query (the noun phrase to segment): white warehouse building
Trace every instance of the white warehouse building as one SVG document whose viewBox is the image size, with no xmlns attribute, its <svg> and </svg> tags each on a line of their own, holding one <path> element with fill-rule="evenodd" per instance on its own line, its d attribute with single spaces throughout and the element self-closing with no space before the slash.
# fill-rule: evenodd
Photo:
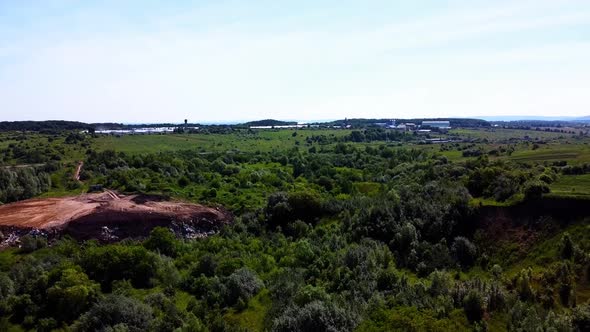
<svg viewBox="0 0 590 332">
<path fill-rule="evenodd" d="M 424 127 L 436 128 L 443 129 L 449 129 L 451 128 L 450 123 L 450 121 L 423 121 L 421 126 Z"/>
</svg>

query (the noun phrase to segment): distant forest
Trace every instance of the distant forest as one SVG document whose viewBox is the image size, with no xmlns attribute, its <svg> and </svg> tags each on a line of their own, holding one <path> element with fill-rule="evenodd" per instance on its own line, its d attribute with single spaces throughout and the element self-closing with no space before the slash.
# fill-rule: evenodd
<svg viewBox="0 0 590 332">
<path fill-rule="evenodd" d="M 294 121 L 283 121 L 271 119 L 264 119 L 266 120 L 262 120 L 247 122 L 241 125 L 246 126 L 280 126 L 291 125 L 295 125 L 298 123 Z"/>
<path fill-rule="evenodd" d="M 48 132 L 65 130 L 88 129 L 94 128 L 94 126 L 86 123 L 72 121 L 52 120 L 47 121 L 16 121 L 12 122 L 6 121 L 0 122 L 0 131 L 25 131 Z"/>
</svg>

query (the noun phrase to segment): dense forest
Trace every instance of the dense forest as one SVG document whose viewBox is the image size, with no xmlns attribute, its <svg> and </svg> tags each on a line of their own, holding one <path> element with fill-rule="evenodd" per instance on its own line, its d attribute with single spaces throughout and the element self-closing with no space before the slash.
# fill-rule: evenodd
<svg viewBox="0 0 590 332">
<path fill-rule="evenodd" d="M 418 144 L 414 135 L 368 128 L 340 133 L 307 131 L 283 132 L 282 139 L 293 143 L 290 148 L 259 150 L 216 150 L 182 149 L 128 152 L 101 148 L 101 137 L 77 137 L 66 133 L 48 144 L 48 153 L 62 145 L 85 162 L 78 187 L 98 184 L 125 193 L 157 193 L 227 208 L 236 216 L 234 223 L 223 228 L 218 234 L 197 240 L 184 240 L 165 228 L 155 228 L 147 239 L 129 239 L 110 245 L 94 241 L 78 242 L 67 237 L 51 242 L 35 233 L 22 237 L 21 246 L 0 252 L 0 329 L 51 331 L 234 331 L 257 330 L 280 331 L 496 331 L 586 331 L 590 329 L 590 306 L 587 302 L 590 271 L 590 240 L 584 213 L 549 216 L 534 212 L 498 227 L 481 218 L 485 211 L 508 214 L 513 206 L 549 206 L 552 186 L 563 177 L 588 173 L 588 165 L 549 161 L 516 162 L 497 146 L 480 143 L 445 144 L 429 150 Z M 0 169 L 0 201 L 9 202 L 35 196 L 62 186 L 78 188 L 55 167 L 67 165 L 67 159 L 42 166 Z M 245 130 L 238 133 L 200 133 L 199 140 L 211 137 L 216 146 L 240 140 L 266 142 L 258 133 Z M 516 152 L 525 147 L 533 152 L 531 144 L 512 143 Z M 6 148 L 5 160 L 15 159 L 13 148 Z M 462 152 L 476 150 L 482 153 L 464 156 Z M 585 202 L 562 197 L 562 202 Z M 190 139 L 190 135 L 169 137 Z M 506 233 L 511 241 L 502 242 Z M 497 234 L 495 227 L 506 228 Z M 166 140 L 166 135 L 152 138 Z"/>
</svg>

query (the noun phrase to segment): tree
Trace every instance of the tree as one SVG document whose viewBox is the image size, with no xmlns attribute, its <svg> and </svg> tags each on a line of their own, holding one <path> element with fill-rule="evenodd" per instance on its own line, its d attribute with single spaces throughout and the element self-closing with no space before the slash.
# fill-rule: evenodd
<svg viewBox="0 0 590 332">
<path fill-rule="evenodd" d="M 475 261 L 477 252 L 476 246 L 472 243 L 465 237 L 456 237 L 453 242 L 451 250 L 455 258 L 460 265 L 464 268 L 472 266 Z"/>
<path fill-rule="evenodd" d="M 69 268 L 62 271 L 60 279 L 52 287 L 47 290 L 49 308 L 55 318 L 66 321 L 70 321 L 78 317 L 82 312 L 86 311 L 89 307 L 97 298 L 99 294 L 99 285 L 89 279 L 87 275 L 83 272 L 73 268 Z"/>
<path fill-rule="evenodd" d="M 87 274 L 93 279 L 101 283 L 103 290 L 110 290 L 112 281 L 127 279 L 136 287 L 146 287 L 151 286 L 152 278 L 156 275 L 157 263 L 157 256 L 150 252 L 145 248 L 141 246 L 109 245 L 111 246 L 88 247 L 82 255 L 81 264 Z"/>
<path fill-rule="evenodd" d="M 161 227 L 155 227 L 150 233 L 149 237 L 144 244 L 147 249 L 158 252 L 167 256 L 174 257 L 176 256 L 177 249 L 176 248 L 177 244 L 177 240 L 175 234 L 167 228 Z"/>
<path fill-rule="evenodd" d="M 561 242 L 561 251 L 560 249 L 561 258 L 568 260 L 573 258 L 574 254 L 575 248 L 574 244 L 570 237 L 569 233 L 566 232 L 562 237 Z"/>
<path fill-rule="evenodd" d="M 483 318 L 484 310 L 484 301 L 482 296 L 480 292 L 475 290 L 470 290 L 466 297 L 463 299 L 465 313 L 468 319 L 473 322 L 479 321 Z"/>
<path fill-rule="evenodd" d="M 21 251 L 25 253 L 29 253 L 45 247 L 47 246 L 47 241 L 44 237 L 40 236 L 28 235 L 24 235 L 26 236 L 21 237 L 20 241 L 21 243 Z"/>
<path fill-rule="evenodd" d="M 119 295 L 109 295 L 94 305 L 88 312 L 84 314 L 74 326 L 74 331 L 104 331 L 111 330 L 122 331 L 122 329 L 131 332 L 142 332 L 147 330 L 153 318 L 152 310 L 146 305 L 136 300 Z"/>
<path fill-rule="evenodd" d="M 537 200 L 541 198 L 543 194 L 551 192 L 547 184 L 543 182 L 536 180 L 526 182 L 524 192 L 526 201 L 527 200 Z"/>
<path fill-rule="evenodd" d="M 225 298 L 226 304 L 230 306 L 234 305 L 240 301 L 247 303 L 250 299 L 252 297 L 260 291 L 264 285 L 263 283 L 255 273 L 247 268 L 243 268 L 236 271 L 229 276 L 226 284 L 227 290 Z"/>
</svg>

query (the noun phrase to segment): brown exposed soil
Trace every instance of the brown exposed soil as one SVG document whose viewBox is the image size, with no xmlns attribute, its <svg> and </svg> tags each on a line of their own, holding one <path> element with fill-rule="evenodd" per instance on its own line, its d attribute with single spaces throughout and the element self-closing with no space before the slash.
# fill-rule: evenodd
<svg viewBox="0 0 590 332">
<path fill-rule="evenodd" d="M 75 181 L 80 181 L 80 175 L 82 168 L 84 164 L 84 162 L 82 161 L 80 161 L 77 166 L 73 177 Z"/>
<path fill-rule="evenodd" d="M 12 242 L 19 240 L 15 233 L 22 234 L 33 231 L 51 237 L 66 234 L 82 240 L 95 238 L 104 241 L 114 241 L 129 237 L 144 237 L 156 226 L 168 227 L 179 235 L 186 237 L 200 237 L 213 233 L 223 225 L 232 221 L 232 215 L 223 209 L 170 200 L 159 196 L 137 195 L 121 196 L 109 190 L 103 193 L 84 194 L 79 196 L 59 198 L 33 199 L 0 206 L 0 226 L 5 236 L 5 241 L 12 236 Z"/>
<path fill-rule="evenodd" d="M 510 249 L 510 257 L 515 261 L 524 258 L 532 247 L 541 239 L 547 238 L 567 227 L 570 223 L 590 216 L 590 211 L 587 207 L 589 201 L 581 199 L 545 198 L 541 200 L 524 202 L 514 206 L 496 206 L 480 207 L 473 221 L 473 226 L 480 231 L 477 245 L 490 255 L 494 255 L 495 251 Z"/>
</svg>

